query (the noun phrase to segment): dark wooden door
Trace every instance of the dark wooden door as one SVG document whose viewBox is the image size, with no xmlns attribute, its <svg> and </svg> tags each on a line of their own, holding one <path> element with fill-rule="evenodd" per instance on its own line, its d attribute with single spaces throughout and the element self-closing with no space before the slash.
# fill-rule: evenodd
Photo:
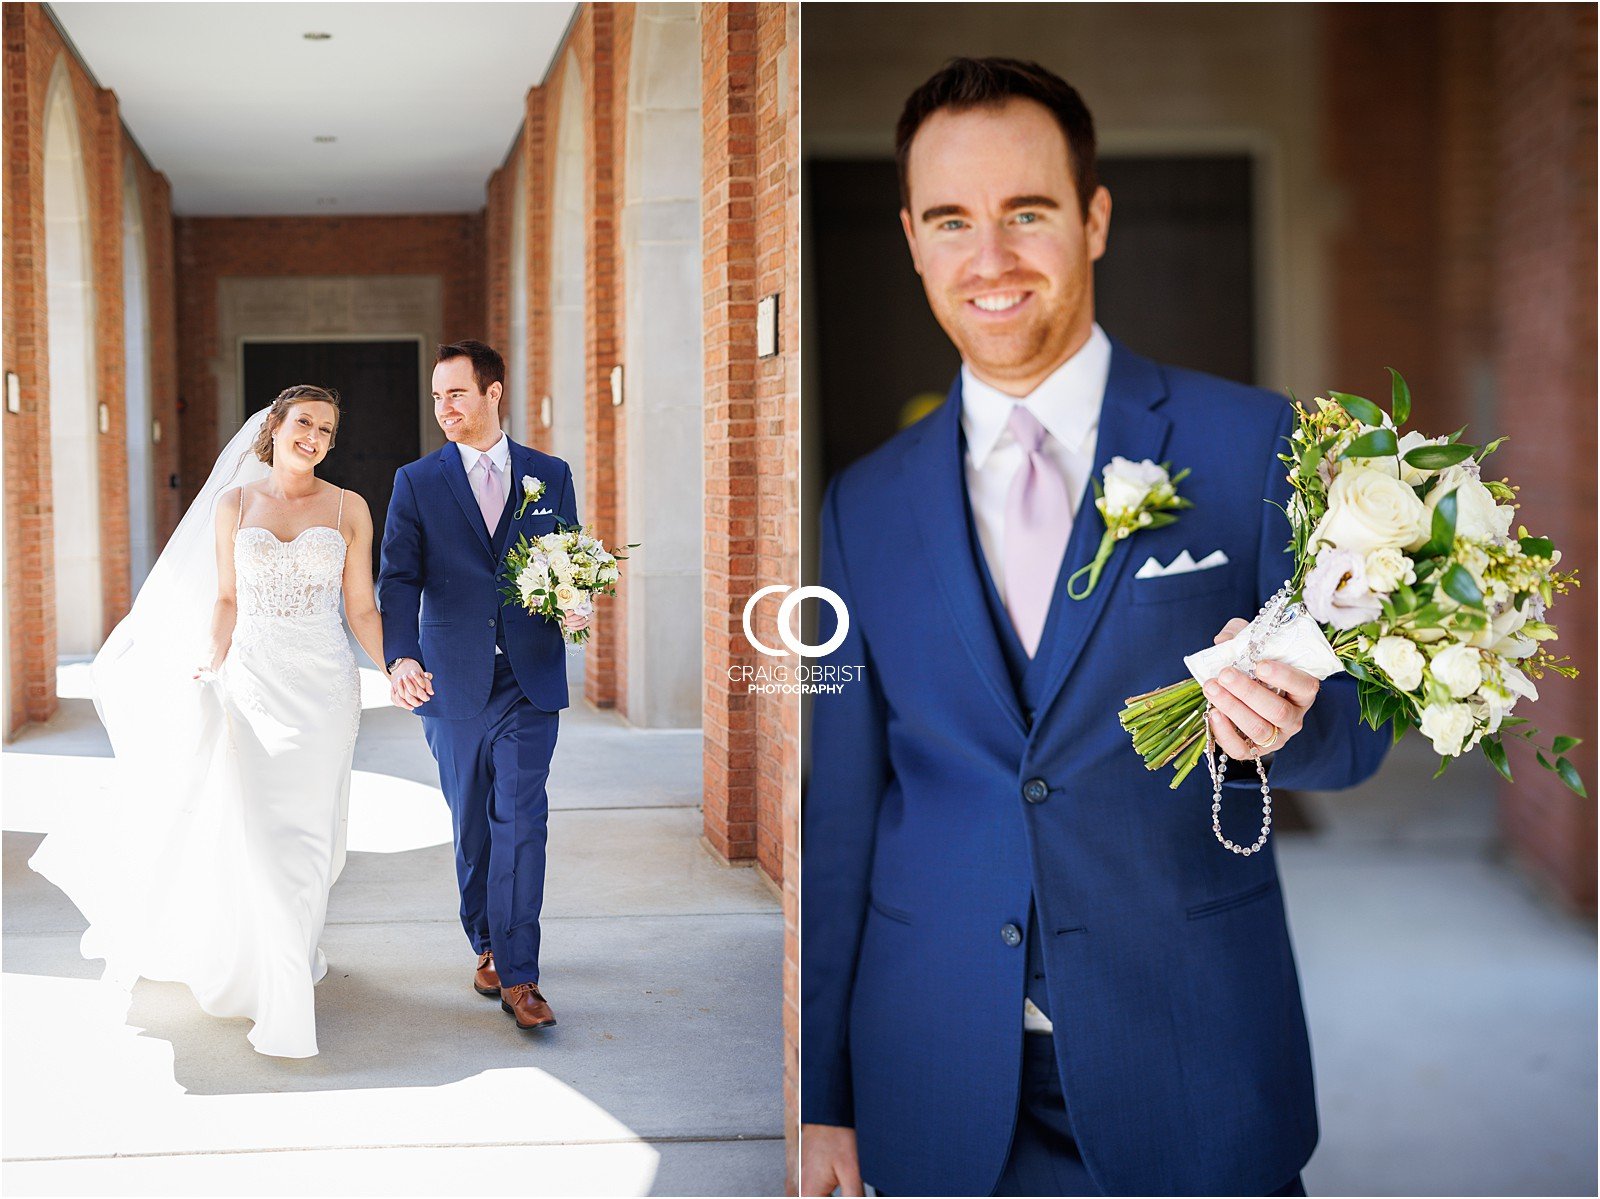
<svg viewBox="0 0 1600 1199">
<path fill-rule="evenodd" d="M 943 396 L 959 368 L 959 356 L 931 315 L 898 221 L 898 184 L 893 160 L 812 160 L 806 166 L 808 248 L 812 261 L 815 358 L 805 366 L 816 373 L 824 479 L 883 442 L 933 396 Z M 1254 383 L 1256 366 L 1252 164 L 1248 156 L 1106 158 L 1100 158 L 1101 177 L 1114 198 L 1109 247 L 1095 271 L 1097 321 L 1131 349 L 1150 358 Z"/>
<path fill-rule="evenodd" d="M 339 391 L 341 415 L 336 443 L 318 470 L 322 478 L 360 494 L 368 502 L 374 521 L 373 565 L 376 573 L 384 523 L 396 469 L 420 456 L 420 372 L 418 346 L 415 341 L 343 341 L 335 342 L 246 342 L 244 346 L 244 377 L 245 413 L 252 413 L 269 404 L 280 391 L 295 384 L 309 383 Z"/>
</svg>

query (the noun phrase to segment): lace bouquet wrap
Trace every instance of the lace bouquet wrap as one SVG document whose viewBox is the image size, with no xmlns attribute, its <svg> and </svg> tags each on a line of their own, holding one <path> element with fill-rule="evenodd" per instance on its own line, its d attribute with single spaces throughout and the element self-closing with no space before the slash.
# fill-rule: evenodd
<svg viewBox="0 0 1600 1199">
<path fill-rule="evenodd" d="M 1508 480 L 1485 479 L 1482 464 L 1506 438 L 1475 447 L 1455 435 L 1430 437 L 1405 428 L 1412 402 L 1403 376 L 1392 370 L 1391 412 L 1362 397 L 1336 391 L 1306 407 L 1294 402 L 1296 421 L 1281 460 L 1287 470 L 1293 575 L 1237 637 L 1184 658 L 1192 677 L 1128 700 L 1119 717 L 1150 771 L 1172 767 L 1175 789 L 1204 756 L 1213 779 L 1213 834 L 1229 849 L 1245 855 L 1260 850 L 1270 832 L 1270 790 L 1262 762 L 1255 762 L 1264 804 L 1261 834 L 1253 846 L 1237 847 L 1219 829 L 1224 758 L 1213 746 L 1203 684 L 1231 664 L 1250 676 L 1259 661 L 1285 662 L 1321 679 L 1343 670 L 1357 679 L 1361 719 L 1375 729 L 1390 724 L 1395 742 L 1417 727 L 1441 757 L 1437 778 L 1452 759 L 1477 748 L 1506 779 L 1512 778 L 1504 739 L 1536 740 L 1540 731 L 1512 712 L 1519 700 L 1537 700 L 1535 681 L 1549 671 L 1572 678 L 1577 671 L 1547 649 L 1558 633 L 1546 616 L 1554 598 L 1576 585 L 1575 573 L 1556 570 L 1562 556 L 1550 539 L 1513 528 L 1517 490 Z M 1579 739 L 1558 735 L 1535 749 L 1536 760 L 1581 796 L 1586 792 L 1567 754 Z"/>
</svg>

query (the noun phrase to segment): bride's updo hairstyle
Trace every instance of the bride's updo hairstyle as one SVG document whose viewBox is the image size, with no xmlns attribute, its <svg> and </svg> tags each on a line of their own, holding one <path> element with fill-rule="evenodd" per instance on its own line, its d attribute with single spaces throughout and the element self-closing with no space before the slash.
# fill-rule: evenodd
<svg viewBox="0 0 1600 1199">
<path fill-rule="evenodd" d="M 339 396 L 336 390 L 307 384 L 293 385 L 278 394 L 270 406 L 267 417 L 252 448 L 257 458 L 268 465 L 273 464 L 273 440 L 292 406 L 300 402 L 316 401 L 331 404 L 338 413 L 339 407 Z M 336 440 L 338 419 L 336 415 L 334 436 L 329 439 L 330 450 Z"/>
</svg>

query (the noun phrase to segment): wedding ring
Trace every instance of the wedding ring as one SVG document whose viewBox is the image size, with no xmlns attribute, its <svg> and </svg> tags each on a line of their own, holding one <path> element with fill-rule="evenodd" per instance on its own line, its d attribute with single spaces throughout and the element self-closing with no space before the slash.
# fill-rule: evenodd
<svg viewBox="0 0 1600 1199">
<path fill-rule="evenodd" d="M 1281 729 L 1274 725 L 1271 737 L 1266 742 L 1252 742 L 1259 752 L 1264 752 L 1272 748 L 1278 741 L 1281 735 Z"/>
</svg>

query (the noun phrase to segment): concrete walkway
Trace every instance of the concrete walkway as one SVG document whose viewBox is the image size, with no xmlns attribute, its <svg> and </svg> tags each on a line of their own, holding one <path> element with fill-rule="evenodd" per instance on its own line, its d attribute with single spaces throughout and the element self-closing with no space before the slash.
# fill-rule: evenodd
<svg viewBox="0 0 1600 1199">
<path fill-rule="evenodd" d="M 1302 796 L 1310 830 L 1275 837 L 1310 1026 L 1322 1125 L 1322 1140 L 1303 1177 L 1311 1195 L 1594 1195 L 1596 1191 L 1596 943 L 1593 923 L 1560 912 L 1505 861 L 1495 828 L 1494 772 L 1477 758 L 1453 765 L 1442 779 L 1429 781 L 1437 760 L 1413 733 L 1369 784 L 1346 793 Z"/>
<path fill-rule="evenodd" d="M 639 731 L 578 705 L 565 714 L 551 782 L 550 860 L 544 924 L 543 987 L 562 1023 L 532 1038 L 469 987 L 473 958 L 457 920 L 447 814 L 417 719 L 383 704 L 381 678 L 367 671 L 368 698 L 354 768 L 348 866 L 333 892 L 325 944 L 331 972 L 318 989 L 319 1057 L 291 1062 L 256 1055 L 245 1040 L 248 1021 L 207 1018 L 181 985 L 140 982 L 126 1018 L 100 993 L 99 964 L 78 956 L 82 919 L 63 895 L 25 865 L 58 807 L 107 784 L 110 751 L 87 699 L 70 698 L 50 725 L 29 730 L 4 753 L 4 976 L 3 1159 L 7 1194 L 474 1195 L 781 1194 L 784 1178 L 780 984 L 783 925 L 778 901 L 755 870 L 720 866 L 699 843 L 700 738 L 697 733 Z M 81 694 L 81 668 L 64 669 L 63 694 Z"/>
</svg>

